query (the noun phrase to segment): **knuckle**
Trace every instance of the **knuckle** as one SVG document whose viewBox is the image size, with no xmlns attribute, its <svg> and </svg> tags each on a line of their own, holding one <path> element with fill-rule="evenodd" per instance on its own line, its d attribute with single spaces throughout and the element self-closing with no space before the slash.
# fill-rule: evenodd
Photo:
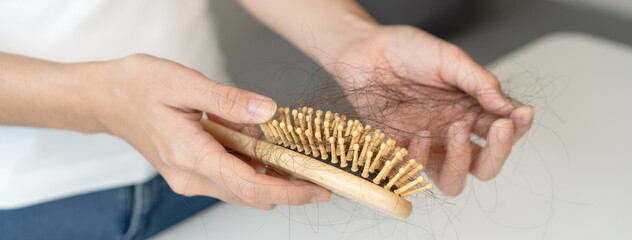
<svg viewBox="0 0 632 240">
<path fill-rule="evenodd" d="M 263 202 L 264 198 L 264 196 L 260 190 L 256 185 L 249 183 L 247 184 L 242 184 L 240 191 L 241 195 L 240 196 L 243 200 L 249 203 L 259 203 Z"/>
<path fill-rule="evenodd" d="M 155 59 L 155 57 L 151 55 L 143 53 L 138 53 L 127 56 L 123 59 L 128 62 L 135 63 L 147 61 L 154 59 Z"/>
<path fill-rule="evenodd" d="M 222 114 L 226 116 L 235 117 L 235 113 L 239 113 L 239 107 L 238 100 L 240 96 L 240 91 L 236 88 L 220 84 L 217 84 L 213 89 L 213 93 L 214 100 L 216 104 L 216 108 L 220 114 Z"/>
<path fill-rule="evenodd" d="M 174 185 L 170 185 L 171 189 L 176 193 L 180 195 L 185 195 L 186 193 L 186 188 L 181 186 L 181 185 L 176 184 Z"/>
<path fill-rule="evenodd" d="M 261 210 L 267 211 L 271 211 L 271 210 L 275 209 L 276 205 L 272 204 L 267 204 L 263 205 L 256 207 Z"/>
<path fill-rule="evenodd" d="M 135 58 L 139 58 L 144 59 L 154 57 L 148 54 L 142 53 L 136 53 L 134 54 L 133 54 L 129 57 Z"/>
<path fill-rule="evenodd" d="M 496 175 L 492 172 L 481 172 L 475 175 L 480 181 L 482 181 L 486 182 L 492 180 L 495 176 Z"/>
<path fill-rule="evenodd" d="M 490 74 L 485 77 L 482 78 L 480 82 L 481 92 L 483 92 L 487 94 L 491 94 L 498 95 L 500 88 L 500 84 L 496 77 Z"/>
<path fill-rule="evenodd" d="M 192 170 L 192 162 L 186 155 L 179 153 L 175 152 L 170 154 L 168 160 L 171 165 L 175 168 L 182 170 Z"/>
<path fill-rule="evenodd" d="M 167 178 L 165 179 L 171 190 L 177 194 L 187 196 L 193 196 L 197 195 L 188 187 L 187 181 L 183 181 L 179 178 Z"/>
<path fill-rule="evenodd" d="M 467 53 L 455 45 L 451 43 L 445 41 L 440 45 L 441 57 L 441 71 L 445 73 L 448 78 L 457 79 L 462 77 L 463 71 L 467 57 L 468 57 Z"/>
<path fill-rule="evenodd" d="M 469 58 L 469 55 L 463 50 L 459 47 L 451 43 L 447 42 L 443 42 L 443 44 L 442 48 L 444 52 L 445 55 L 449 57 L 449 59 L 458 59 Z"/>
</svg>

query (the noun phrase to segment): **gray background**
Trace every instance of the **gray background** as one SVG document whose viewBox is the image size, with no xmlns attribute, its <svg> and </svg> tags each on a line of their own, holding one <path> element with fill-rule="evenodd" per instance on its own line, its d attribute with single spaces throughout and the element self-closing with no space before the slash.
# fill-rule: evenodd
<svg viewBox="0 0 632 240">
<path fill-rule="evenodd" d="M 482 65 L 486 64 L 535 39 L 548 33 L 562 31 L 579 31 L 632 45 L 632 0 L 605 0 L 601 1 L 573 0 L 548 1 L 542 0 L 471 0 L 466 11 L 462 11 L 462 0 L 450 0 L 440 1 L 430 0 L 436 2 L 450 2 L 454 4 L 457 13 L 467 12 L 466 17 L 455 17 L 448 7 L 440 6 L 440 10 L 446 11 L 445 17 L 436 18 L 437 22 L 453 21 L 446 26 L 451 30 L 439 32 L 443 38 L 460 46 Z M 212 0 L 212 10 L 217 17 L 220 41 L 221 46 L 225 53 L 228 69 L 233 81 L 236 86 L 269 96 L 276 100 L 280 106 L 287 106 L 293 103 L 306 92 L 313 88 L 313 83 L 326 84 L 327 74 L 303 54 L 280 37 L 263 26 L 241 8 L 235 1 Z M 428 1 L 394 0 L 361 0 L 366 4 L 374 4 L 402 6 L 401 9 L 387 9 L 379 15 L 389 23 L 395 22 L 404 23 L 419 20 L 421 6 L 416 9 L 404 3 L 416 2 L 427 3 Z M 388 18 L 388 14 L 400 16 L 411 16 L 392 19 Z"/>
</svg>

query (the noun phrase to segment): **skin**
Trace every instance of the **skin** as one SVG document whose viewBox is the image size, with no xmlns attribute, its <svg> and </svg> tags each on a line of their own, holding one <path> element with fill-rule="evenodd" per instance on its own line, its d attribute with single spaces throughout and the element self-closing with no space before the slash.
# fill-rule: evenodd
<svg viewBox="0 0 632 240">
<path fill-rule="evenodd" d="M 215 82 L 196 71 L 167 60 L 145 55 L 136 55 L 112 61 L 68 64 L 54 63 L 7 54 L 0 54 L 0 65 L 3 70 L 0 74 L 0 110 L 0 124 L 58 128 L 90 133 L 104 132 L 115 135 L 125 140 L 141 152 L 163 176 L 174 191 L 187 196 L 199 195 L 215 197 L 233 203 L 263 209 L 271 209 L 277 204 L 297 205 L 330 200 L 330 192 L 305 181 L 283 179 L 264 174 L 261 166 L 229 153 L 208 134 L 204 132 L 199 122 L 203 111 L 230 127 L 248 132 L 242 124 L 259 124 L 272 117 L 277 105 L 264 96 Z"/>
<path fill-rule="evenodd" d="M 218 83 L 196 71 L 168 60 L 145 55 L 134 55 L 112 61 L 63 64 L 0 53 L 0 120 L 0 124 L 67 129 L 87 133 L 108 133 L 122 138 L 141 152 L 163 176 L 174 191 L 187 196 L 199 195 L 215 197 L 233 203 L 263 209 L 271 209 L 277 204 L 297 205 L 327 201 L 332 197 L 329 191 L 308 182 L 269 176 L 259 163 L 228 152 L 203 130 L 199 122 L 204 111 L 211 118 L 240 131 L 253 134 L 252 125 L 265 122 L 273 116 L 277 104 L 261 95 Z M 445 195 L 455 195 L 462 191 L 468 172 L 484 180 L 494 178 L 510 152 L 512 144 L 528 130 L 533 117 L 533 108 L 529 106 L 514 107 L 501 93 L 497 79 L 473 61 L 457 47 L 415 28 L 401 26 L 387 27 L 379 25 L 353 1 L 331 0 L 273 0 L 267 1 L 241 0 L 242 5 L 256 17 L 316 60 L 335 76 L 344 89 L 351 90 L 351 86 L 366 85 L 363 79 L 375 79 L 389 83 L 395 80 L 365 75 L 376 69 L 385 69 L 393 74 L 458 93 L 465 92 L 479 108 L 474 115 L 458 107 L 446 105 L 444 111 L 451 114 L 426 117 L 427 122 L 446 121 L 453 122 L 447 130 L 430 134 L 433 124 L 415 125 L 400 113 L 391 115 L 403 126 L 416 126 L 408 131 L 418 132 L 403 141 L 417 160 L 433 167 L 427 172 Z M 481 149 L 469 143 L 468 136 L 471 131 L 487 137 L 488 145 Z M 372 110 L 361 95 L 351 99 L 361 113 L 370 114 Z M 428 91 L 437 96 L 450 96 L 446 93 Z"/>
<path fill-rule="evenodd" d="M 516 107 L 502 94 L 498 79 L 474 61 L 462 50 L 456 46 L 414 27 L 404 26 L 381 26 L 353 0 L 326 0 L 304 1 L 282 0 L 259 1 L 255 0 L 240 0 L 241 4 L 263 23 L 283 36 L 325 67 L 349 94 L 350 101 L 363 116 L 382 116 L 379 120 L 398 130 L 415 133 L 406 138 L 398 138 L 398 143 L 411 147 L 409 156 L 426 165 L 426 172 L 445 195 L 452 196 L 458 195 L 464 189 L 466 176 L 470 173 L 482 180 L 490 180 L 496 176 L 510 153 L 512 145 L 529 130 L 534 114 L 534 108 L 528 105 Z M 451 99 L 466 94 L 460 103 L 444 105 L 432 112 L 415 109 L 394 109 L 386 117 L 383 109 L 375 106 L 386 106 L 391 99 L 376 99 L 353 90 L 374 84 L 396 84 L 404 80 L 444 90 L 440 91 L 430 88 L 423 89 L 423 94 L 432 99 Z M 487 145 L 482 148 L 469 142 L 469 136 L 471 132 L 487 139 Z M 405 89 L 400 89 L 402 94 L 411 94 Z M 463 107 L 463 102 L 470 103 L 468 108 Z M 443 127 L 447 123 L 451 126 Z"/>
<path fill-rule="evenodd" d="M 410 148 L 411 154 L 407 157 L 414 158 L 426 166 L 426 172 L 436 185 L 445 195 L 455 196 L 464 189 L 466 176 L 470 173 L 482 180 L 491 180 L 497 175 L 510 152 L 512 145 L 529 130 L 533 117 L 533 107 L 529 106 L 516 107 L 502 94 L 498 80 L 457 47 L 418 29 L 405 26 L 393 27 L 380 27 L 370 36 L 342 53 L 336 69 L 341 85 L 352 93 L 350 97 L 352 102 L 361 113 L 378 118 L 382 122 L 388 123 L 390 128 L 415 134 L 397 138 L 398 142 Z M 403 95 L 414 97 L 422 94 L 426 105 L 439 105 L 433 108 L 419 104 L 388 110 L 378 106 L 388 106 L 392 98 L 378 98 L 350 91 L 358 87 L 376 84 L 389 87 Z M 487 144 L 483 147 L 470 143 L 470 132 L 487 139 Z M 396 88 L 398 84 L 422 84 L 423 87 L 401 88 Z M 425 152 L 423 147 L 413 147 L 420 145 L 431 145 Z M 376 114 L 377 109 L 389 112 Z"/>
</svg>

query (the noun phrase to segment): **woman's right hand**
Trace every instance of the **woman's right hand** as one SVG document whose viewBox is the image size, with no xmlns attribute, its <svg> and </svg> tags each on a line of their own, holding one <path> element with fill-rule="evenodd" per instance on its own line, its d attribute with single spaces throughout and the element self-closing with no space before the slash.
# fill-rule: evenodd
<svg viewBox="0 0 632 240">
<path fill-rule="evenodd" d="M 237 130 L 244 131 L 252 129 L 249 125 L 262 123 L 272 118 L 276 109 L 276 103 L 269 98 L 234 87 L 215 82 L 196 71 L 167 60 L 145 55 L 134 55 L 123 59 L 106 62 L 71 64 L 64 66 L 92 84 L 84 91 L 97 121 L 100 125 L 98 130 L 121 137 L 136 148 L 147 158 L 166 180 L 172 189 L 177 193 L 189 196 L 199 195 L 215 197 L 228 202 L 263 209 L 271 209 L 277 204 L 298 205 L 331 200 L 331 194 L 328 190 L 302 180 L 288 180 L 266 175 L 264 167 L 258 162 L 239 157 L 230 153 L 203 129 L 199 121 L 205 112 L 212 118 Z"/>
</svg>

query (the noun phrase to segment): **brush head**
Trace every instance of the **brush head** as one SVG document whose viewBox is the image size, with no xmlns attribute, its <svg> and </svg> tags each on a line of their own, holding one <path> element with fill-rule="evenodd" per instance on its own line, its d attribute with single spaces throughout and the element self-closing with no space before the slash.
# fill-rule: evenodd
<svg viewBox="0 0 632 240">
<path fill-rule="evenodd" d="M 403 198 L 407 192 L 419 191 L 430 187 L 430 184 L 422 184 L 424 178 L 418 177 L 414 180 L 404 184 L 396 179 L 409 178 L 421 170 L 421 165 L 415 165 L 415 160 L 409 160 L 407 164 L 393 178 L 388 174 L 378 177 L 381 172 L 369 174 L 370 159 L 375 159 L 372 152 L 367 152 L 365 157 L 364 166 L 357 166 L 361 155 L 360 144 L 353 145 L 353 157 L 350 164 L 346 156 L 338 156 L 338 153 L 343 154 L 346 146 L 344 139 L 337 141 L 331 136 L 329 153 L 325 146 L 323 134 L 335 135 L 331 133 L 324 133 L 316 129 L 319 126 L 314 126 L 314 131 L 318 131 L 311 140 L 321 139 L 314 147 L 318 146 L 318 152 L 300 141 L 301 153 L 298 145 L 300 137 L 297 132 L 302 132 L 302 128 L 297 131 L 292 125 L 288 126 L 283 122 L 272 122 L 272 125 L 266 124 L 262 125 L 262 129 L 270 137 L 274 136 L 274 132 L 279 130 L 285 135 L 276 135 L 282 140 L 272 143 L 257 139 L 214 122 L 207 119 L 201 119 L 200 121 L 205 131 L 209 133 L 219 142 L 226 147 L 264 162 L 270 166 L 299 178 L 305 179 L 330 190 L 339 195 L 391 215 L 401 218 L 407 218 L 412 211 L 412 204 Z M 372 182 L 380 178 L 380 183 L 389 182 L 383 186 Z M 366 171 L 367 175 L 357 175 L 361 168 Z M 369 149 L 370 145 L 374 141 L 365 141 L 369 143 L 365 149 Z M 309 143 L 309 134 L 303 134 Z M 392 168 L 393 162 L 384 165 Z M 316 152 L 320 155 L 320 159 L 314 156 Z M 290 150 L 293 143 L 296 150 Z M 278 146 L 287 143 L 288 147 Z M 309 156 L 305 151 L 310 151 Z M 396 183 L 400 184 L 392 188 Z M 381 177 L 387 179 L 382 181 Z M 346 163 L 346 167 L 341 167 Z"/>
<path fill-rule="evenodd" d="M 432 184 L 426 182 L 421 173 L 423 166 L 412 159 L 405 160 L 407 149 L 397 146 L 395 141 L 391 139 L 384 140 L 385 134 L 369 125 L 364 125 L 358 120 L 347 120 L 346 116 L 327 111 L 323 118 L 323 111 L 305 107 L 297 109 L 279 108 L 275 119 L 260 125 L 266 141 L 292 150 L 344 171 L 382 188 L 400 197 L 406 197 L 418 192 L 432 188 Z"/>
</svg>

